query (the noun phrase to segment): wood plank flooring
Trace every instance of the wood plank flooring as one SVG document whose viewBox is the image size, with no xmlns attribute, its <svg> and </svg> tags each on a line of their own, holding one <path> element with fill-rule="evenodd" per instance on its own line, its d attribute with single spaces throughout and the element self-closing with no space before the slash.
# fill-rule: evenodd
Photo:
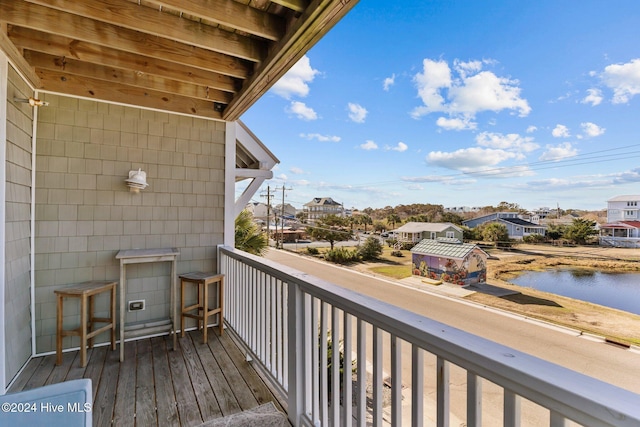
<svg viewBox="0 0 640 427">
<path fill-rule="evenodd" d="M 212 330 L 208 333 L 209 343 L 203 345 L 201 332 L 193 331 L 178 339 L 178 348 L 172 352 L 172 339 L 167 336 L 140 340 L 125 343 L 125 362 L 119 363 L 119 350 L 111 351 L 108 346 L 97 347 L 87 352 L 88 361 L 86 368 L 81 368 L 79 351 L 64 353 L 62 366 L 55 366 L 55 354 L 32 359 L 8 392 L 14 392 L 79 378 L 91 378 L 94 398 L 93 413 L 93 426 L 193 426 L 212 419 L 240 412 L 273 401 L 277 408 L 284 412 L 281 405 L 227 334 L 221 337 Z"/>
</svg>

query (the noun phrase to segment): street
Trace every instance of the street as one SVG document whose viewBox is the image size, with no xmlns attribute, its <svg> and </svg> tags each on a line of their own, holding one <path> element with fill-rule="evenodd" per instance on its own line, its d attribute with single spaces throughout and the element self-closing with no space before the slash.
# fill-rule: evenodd
<svg viewBox="0 0 640 427">
<path fill-rule="evenodd" d="M 541 323 L 520 318 L 459 300 L 406 287 L 389 280 L 381 279 L 284 251 L 270 249 L 265 257 L 269 259 L 329 281 L 359 293 L 365 294 L 457 328 L 499 343 L 640 394 L 640 354 L 598 341 L 583 338 L 569 331 L 547 326 Z M 452 390 L 451 395 L 453 401 L 460 400 L 460 405 L 452 404 L 453 418 L 465 420 L 465 409 L 464 396 L 466 379 L 460 369 L 453 368 L 451 375 Z M 484 418 L 486 423 L 493 419 L 500 422 L 501 412 L 490 407 L 501 405 L 501 390 L 489 383 L 484 389 L 490 400 L 485 406 Z M 531 411 L 523 404 L 523 425 L 535 425 L 540 421 L 539 417 L 548 417 L 548 411 Z M 410 376 L 410 363 L 403 363 L 403 381 L 407 381 Z M 407 345 L 403 345 L 403 360 L 410 360 L 411 348 Z M 434 396 L 434 388 L 425 380 L 425 396 Z M 426 373 L 435 362 L 425 357 Z M 429 406 L 425 404 L 425 413 Z"/>
</svg>

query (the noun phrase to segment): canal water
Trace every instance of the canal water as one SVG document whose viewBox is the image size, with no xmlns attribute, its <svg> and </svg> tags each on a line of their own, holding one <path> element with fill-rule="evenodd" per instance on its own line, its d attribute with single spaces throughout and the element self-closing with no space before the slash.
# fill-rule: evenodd
<svg viewBox="0 0 640 427">
<path fill-rule="evenodd" d="M 564 269 L 549 270 L 541 272 L 524 272 L 517 277 L 509 280 L 511 282 L 520 286 L 532 288 L 568 297 L 618 309 L 633 313 L 640 314 L 640 273 L 613 273 L 596 271 L 584 269 L 568 268 Z"/>
</svg>

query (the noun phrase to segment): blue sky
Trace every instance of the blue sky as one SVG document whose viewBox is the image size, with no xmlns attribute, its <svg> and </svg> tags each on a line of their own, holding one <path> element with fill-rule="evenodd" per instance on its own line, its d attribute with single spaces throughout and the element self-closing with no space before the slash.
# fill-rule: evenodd
<svg viewBox="0 0 640 427">
<path fill-rule="evenodd" d="M 405 0 L 398 2 L 363 0 L 241 118 L 280 160 L 267 187 L 289 188 L 285 201 L 299 208 L 314 197 L 331 197 L 348 208 L 382 207 L 416 203 L 440 204 L 444 206 L 485 206 L 507 201 L 529 209 L 548 207 L 587 209 L 606 209 L 606 200 L 617 195 L 640 193 L 640 1 L 441 1 Z M 257 194 L 253 201 L 266 201 Z"/>
</svg>

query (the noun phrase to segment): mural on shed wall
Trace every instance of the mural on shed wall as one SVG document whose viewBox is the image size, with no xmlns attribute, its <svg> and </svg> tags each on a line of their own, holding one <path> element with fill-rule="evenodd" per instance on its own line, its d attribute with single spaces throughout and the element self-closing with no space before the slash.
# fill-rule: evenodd
<svg viewBox="0 0 640 427">
<path fill-rule="evenodd" d="M 486 281 L 486 260 L 482 255 L 480 250 L 475 250 L 462 259 L 449 258 L 438 256 L 434 256 L 426 254 L 413 253 L 412 258 L 412 269 L 414 275 L 456 284 L 463 286 Z"/>
</svg>

